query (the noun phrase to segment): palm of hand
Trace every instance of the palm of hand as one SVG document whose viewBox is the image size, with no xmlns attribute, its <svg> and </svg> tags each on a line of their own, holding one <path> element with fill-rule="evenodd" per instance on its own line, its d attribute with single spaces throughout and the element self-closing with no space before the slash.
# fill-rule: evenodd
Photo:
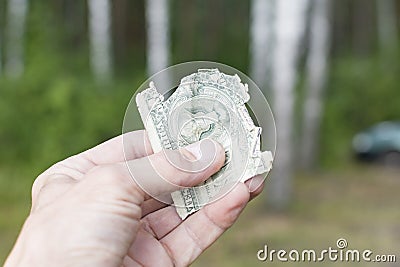
<svg viewBox="0 0 400 267">
<path fill-rule="evenodd" d="M 32 210 L 21 234 L 27 232 L 28 239 L 40 244 L 35 257 L 38 265 L 77 266 L 187 266 L 192 262 L 228 228 L 232 225 L 250 198 L 258 194 L 262 189 L 259 185 L 254 192 L 249 193 L 249 185 L 239 184 L 225 197 L 207 206 L 184 221 L 180 219 L 174 207 L 163 204 L 151 198 L 136 185 L 125 166 L 122 143 L 122 138 L 118 137 L 87 151 L 56 164 L 37 178 L 32 189 Z M 143 132 L 131 132 L 132 150 L 126 156 L 131 160 L 139 161 L 147 156 L 144 149 Z M 40 262 L 44 257 L 46 262 Z"/>
</svg>

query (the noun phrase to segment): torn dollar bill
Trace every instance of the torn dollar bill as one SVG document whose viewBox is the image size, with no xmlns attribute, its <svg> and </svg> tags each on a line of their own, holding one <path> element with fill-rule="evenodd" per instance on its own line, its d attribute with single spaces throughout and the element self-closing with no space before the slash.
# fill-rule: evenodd
<svg viewBox="0 0 400 267">
<path fill-rule="evenodd" d="M 174 204 L 179 215 L 183 219 L 195 212 L 221 195 L 229 184 L 239 181 L 243 182 L 256 175 L 269 172 L 272 167 L 273 156 L 270 151 L 260 151 L 260 143 L 261 127 L 256 126 L 250 116 L 245 104 L 250 98 L 247 84 L 242 84 L 238 75 L 229 75 L 222 73 L 217 69 L 199 69 L 197 72 L 182 78 L 180 84 L 167 100 L 158 92 L 153 82 L 149 83 L 149 88 L 137 94 L 136 101 L 140 115 L 148 134 L 152 148 L 155 153 L 165 149 L 177 149 L 206 138 L 210 138 L 220 143 L 225 149 L 226 160 L 222 168 L 199 186 L 188 188 L 184 188 L 171 194 Z"/>
</svg>

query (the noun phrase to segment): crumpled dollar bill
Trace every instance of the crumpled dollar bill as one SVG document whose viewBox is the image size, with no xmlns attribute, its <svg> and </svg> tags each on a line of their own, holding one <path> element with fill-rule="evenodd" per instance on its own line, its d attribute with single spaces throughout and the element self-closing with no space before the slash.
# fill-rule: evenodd
<svg viewBox="0 0 400 267">
<path fill-rule="evenodd" d="M 177 212 L 182 219 L 195 212 L 224 194 L 237 182 L 243 182 L 256 175 L 269 172 L 272 167 L 273 156 L 270 151 L 260 151 L 260 142 L 261 128 L 255 125 L 245 105 L 249 101 L 250 97 L 247 84 L 242 84 L 238 75 L 228 75 L 221 72 L 217 69 L 199 69 L 197 72 L 182 78 L 180 83 L 176 90 L 166 99 L 157 90 L 153 82 L 150 82 L 148 89 L 144 90 L 137 95 L 136 100 L 140 115 L 148 134 L 152 148 L 155 153 L 165 149 L 177 149 L 206 138 L 210 138 L 222 144 L 225 150 L 226 159 L 223 167 L 203 183 L 195 187 L 184 188 L 171 194 Z"/>
</svg>

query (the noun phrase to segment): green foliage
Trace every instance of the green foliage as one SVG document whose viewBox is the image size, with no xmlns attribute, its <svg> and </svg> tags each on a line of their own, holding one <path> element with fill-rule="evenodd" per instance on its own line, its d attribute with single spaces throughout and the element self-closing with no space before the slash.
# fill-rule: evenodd
<svg viewBox="0 0 400 267">
<path fill-rule="evenodd" d="M 395 56 L 393 53 L 393 58 L 385 60 L 378 56 L 366 58 L 345 57 L 334 60 L 332 66 L 331 75 L 328 82 L 328 88 L 325 98 L 325 110 L 322 123 L 321 138 L 321 150 L 322 161 L 325 165 L 332 166 L 341 164 L 350 159 L 351 153 L 351 139 L 356 133 L 365 129 L 375 123 L 387 120 L 400 120 L 400 101 L 399 80 L 400 66 L 395 60 Z"/>
<path fill-rule="evenodd" d="M 83 29 L 77 29 L 71 35 L 71 27 L 69 18 L 63 18 L 63 13 L 57 10 L 58 5 L 50 1 L 31 2 L 27 24 L 25 58 L 26 67 L 24 76 L 15 80 L 0 76 L 0 168 L 18 167 L 38 173 L 53 163 L 121 133 L 122 125 L 125 109 L 135 90 L 144 79 L 144 65 L 133 74 L 121 76 L 116 72 L 115 79 L 105 84 L 101 84 L 93 80 L 89 67 L 89 58 L 86 36 L 79 42 L 74 42 L 69 38 L 76 33 L 88 34 Z"/>
<path fill-rule="evenodd" d="M 185 1 L 175 0 L 171 2 L 171 24 L 172 54 L 171 58 L 173 63 L 181 63 L 186 61 L 201 60 L 215 61 L 230 65 L 242 71 L 247 72 L 249 59 L 248 55 L 249 35 L 250 37 L 249 27 L 250 1 L 231 0 L 199 1 Z M 228 5 L 229 12 L 226 10 Z"/>
<path fill-rule="evenodd" d="M 51 163 L 96 144 L 101 141 L 121 133 L 122 122 L 126 106 L 137 85 L 131 81 L 117 82 L 107 85 L 98 85 L 92 81 L 74 76 L 63 74 L 57 77 L 51 77 L 51 79 L 43 80 L 33 77 L 27 77 L 18 81 L 1 81 L 0 114 L 0 125 L 1 123 L 0 140 L 1 144 L 0 157 L 1 164 L 19 166 L 28 164 L 42 169 Z"/>
</svg>

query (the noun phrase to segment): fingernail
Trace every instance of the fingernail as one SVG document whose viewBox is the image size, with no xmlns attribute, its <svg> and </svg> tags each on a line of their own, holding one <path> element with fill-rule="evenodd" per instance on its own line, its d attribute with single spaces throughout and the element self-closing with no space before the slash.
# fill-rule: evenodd
<svg viewBox="0 0 400 267">
<path fill-rule="evenodd" d="M 246 181 L 245 185 L 248 187 L 249 193 L 253 193 L 254 192 L 262 186 L 264 181 L 266 177 L 264 175 L 260 174 L 261 175 L 256 175 L 256 176 Z"/>
<path fill-rule="evenodd" d="M 201 142 L 202 161 L 206 162 L 210 162 L 210 163 L 216 160 L 217 154 L 219 152 L 224 155 L 222 152 L 223 152 L 223 150 L 221 147 L 221 146 L 211 139 L 203 139 Z M 221 149 L 217 149 L 220 148 L 221 148 Z"/>
<path fill-rule="evenodd" d="M 184 149 L 190 153 L 192 157 L 191 157 L 188 155 L 192 160 L 200 160 L 202 156 L 201 145 L 201 141 L 198 142 L 194 143 L 193 143 L 185 147 Z"/>
<path fill-rule="evenodd" d="M 211 162 L 215 161 L 216 157 L 216 153 L 220 150 L 217 149 L 217 143 L 210 139 L 204 139 L 200 141 L 189 145 L 184 149 L 188 152 L 190 152 L 189 159 L 194 160 L 211 163 Z"/>
<path fill-rule="evenodd" d="M 250 180 L 246 183 L 245 184 L 249 192 L 250 193 L 254 192 L 256 188 L 254 188 L 254 180 L 252 179 Z"/>
</svg>

